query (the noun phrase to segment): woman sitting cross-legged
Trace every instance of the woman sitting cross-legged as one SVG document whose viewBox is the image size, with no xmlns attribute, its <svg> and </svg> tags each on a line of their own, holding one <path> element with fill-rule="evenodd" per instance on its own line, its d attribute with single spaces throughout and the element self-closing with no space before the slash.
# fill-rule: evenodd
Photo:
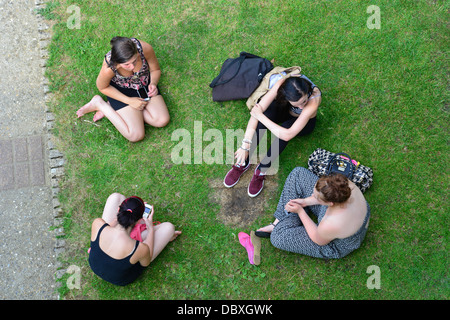
<svg viewBox="0 0 450 320">
<path fill-rule="evenodd" d="M 132 142 L 141 141 L 145 134 L 144 122 L 154 127 L 163 127 L 167 125 L 170 119 L 169 112 L 157 86 L 161 75 L 160 67 L 152 46 L 144 41 L 140 41 L 134 38 L 114 37 L 111 41 L 111 51 L 106 54 L 102 67 L 97 78 L 97 87 L 101 93 L 107 96 L 108 102 L 104 101 L 99 95 L 94 96 L 89 102 L 77 111 L 77 116 L 80 117 L 91 112 L 95 112 L 93 119 L 94 122 L 104 117 L 108 118 L 111 122 L 124 137 Z"/>
<path fill-rule="evenodd" d="M 277 209 L 274 215 L 275 221 L 271 224 L 256 231 L 255 234 L 261 237 L 270 237 L 272 244 L 279 249 L 319 258 L 341 258 L 359 248 L 365 237 L 369 223 L 370 213 L 370 208 L 362 193 L 358 187 L 341 174 L 335 174 L 319 178 L 306 168 L 298 167 L 289 174 L 280 198 Z M 317 218 L 317 224 L 309 217 L 308 213 L 314 214 Z"/>
<path fill-rule="evenodd" d="M 128 198 L 118 193 L 113 193 L 107 198 L 102 217 L 94 220 L 92 224 L 91 239 L 91 247 L 89 255 L 89 264 L 94 273 L 103 279 L 113 284 L 123 286 L 135 281 L 148 265 L 156 258 L 169 242 L 174 240 L 181 232 L 175 230 L 174 225 L 167 221 L 153 227 L 153 209 L 147 218 L 143 218 L 145 206 L 144 202 L 141 198 L 134 196 Z M 142 219 L 145 224 L 145 228 L 139 228 L 138 222 Z"/>
</svg>

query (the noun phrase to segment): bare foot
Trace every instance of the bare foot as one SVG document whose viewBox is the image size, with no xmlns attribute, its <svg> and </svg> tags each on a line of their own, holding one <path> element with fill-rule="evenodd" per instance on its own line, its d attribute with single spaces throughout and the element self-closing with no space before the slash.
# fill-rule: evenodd
<svg viewBox="0 0 450 320">
<path fill-rule="evenodd" d="M 181 231 L 176 231 L 175 230 L 174 235 L 170 240 L 170 241 L 174 241 L 181 233 Z"/>
<path fill-rule="evenodd" d="M 94 116 L 93 119 L 94 123 L 95 122 L 103 118 L 104 116 L 103 112 L 99 111 L 97 111 Z"/>
<path fill-rule="evenodd" d="M 99 95 L 95 95 L 91 100 L 91 101 L 86 104 L 77 111 L 76 113 L 78 117 L 78 118 L 88 113 L 96 111 L 100 111 L 99 110 L 98 104 L 102 102 L 104 103 L 104 101 Z"/>
<path fill-rule="evenodd" d="M 273 223 L 270 224 L 257 230 L 258 231 L 260 231 L 270 233 L 272 232 L 275 226 L 275 224 Z"/>
</svg>

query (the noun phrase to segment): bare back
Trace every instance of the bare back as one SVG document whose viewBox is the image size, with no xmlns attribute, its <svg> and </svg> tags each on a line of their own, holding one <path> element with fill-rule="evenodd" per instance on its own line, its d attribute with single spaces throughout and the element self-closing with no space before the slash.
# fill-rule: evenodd
<svg viewBox="0 0 450 320">
<path fill-rule="evenodd" d="M 328 208 L 320 224 L 331 224 L 334 226 L 333 230 L 339 230 L 334 233 L 335 238 L 343 239 L 353 235 L 362 227 L 367 213 L 367 206 L 365 198 L 360 190 L 353 182 L 349 182 L 349 185 L 352 190 L 350 198 L 344 204 L 336 204 L 333 206 Z"/>
</svg>

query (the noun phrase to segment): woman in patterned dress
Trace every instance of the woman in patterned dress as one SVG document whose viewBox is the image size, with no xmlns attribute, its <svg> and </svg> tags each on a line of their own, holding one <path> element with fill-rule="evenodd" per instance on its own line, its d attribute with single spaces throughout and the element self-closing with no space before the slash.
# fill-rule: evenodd
<svg viewBox="0 0 450 320">
<path fill-rule="evenodd" d="M 101 93 L 108 97 L 107 103 L 97 94 L 93 99 L 77 111 L 77 116 L 80 117 L 90 112 L 96 112 L 93 118 L 94 122 L 106 116 L 124 137 L 133 142 L 142 140 L 145 134 L 144 123 L 157 127 L 163 127 L 167 125 L 170 119 L 169 113 L 166 104 L 157 87 L 161 74 L 159 64 L 152 46 L 144 41 L 140 41 L 134 38 L 114 37 L 111 41 L 111 51 L 106 54 L 103 64 L 97 79 L 97 87 Z"/>
<path fill-rule="evenodd" d="M 359 248 L 366 235 L 370 217 L 370 208 L 359 188 L 344 176 L 340 174 L 318 177 L 305 168 L 298 167 L 291 172 L 287 179 L 274 216 L 276 220 L 271 224 L 257 230 L 256 235 L 263 237 L 270 237 L 272 244 L 279 249 L 319 258 L 341 258 Z M 317 216 L 317 224 L 309 217 L 308 213 Z"/>
</svg>

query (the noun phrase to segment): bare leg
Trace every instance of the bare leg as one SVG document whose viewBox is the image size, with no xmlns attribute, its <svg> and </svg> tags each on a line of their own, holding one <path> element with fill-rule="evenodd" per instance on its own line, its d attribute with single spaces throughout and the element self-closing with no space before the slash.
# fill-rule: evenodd
<svg viewBox="0 0 450 320">
<path fill-rule="evenodd" d="M 114 110 L 109 103 L 105 102 L 100 96 L 97 95 L 92 98 L 92 100 L 77 111 L 77 116 L 80 117 L 88 113 L 96 111 L 97 112 L 94 117 L 94 121 L 97 121 L 102 114 L 107 117 L 121 134 L 130 141 L 134 142 L 144 139 L 145 131 L 143 120 L 143 112 L 135 109 L 129 106 L 127 106 L 117 111 Z"/>
<path fill-rule="evenodd" d="M 170 119 L 170 116 L 167 107 L 163 98 L 160 94 L 151 98 L 149 102 L 143 111 L 144 122 L 154 127 L 163 127 L 167 125 Z"/>
<path fill-rule="evenodd" d="M 105 205 L 102 216 L 102 219 L 111 226 L 113 227 L 118 224 L 117 219 L 118 209 L 120 205 L 126 198 L 125 196 L 119 193 L 112 193 L 108 198 Z"/>
<path fill-rule="evenodd" d="M 168 112 L 167 107 L 164 100 L 161 96 L 154 96 L 143 111 L 144 113 L 144 120 L 146 123 L 155 127 L 163 127 L 167 125 L 170 119 L 170 116 Z M 100 111 L 97 111 L 93 117 L 93 121 L 95 122 L 103 118 L 104 114 Z"/>
<path fill-rule="evenodd" d="M 136 142 L 142 140 L 145 136 L 145 130 L 143 116 L 143 112 L 139 110 L 135 109 L 130 106 L 126 106 L 113 114 L 117 116 L 113 120 L 112 117 L 105 112 L 105 115 L 114 125 L 125 138 L 132 142 Z"/>
<path fill-rule="evenodd" d="M 153 254 L 152 261 L 158 256 L 167 245 L 170 242 L 176 239 L 178 235 L 180 235 L 182 231 L 175 231 L 175 228 L 173 224 L 169 222 L 165 222 L 158 225 L 154 226 L 154 241 Z M 141 234 L 143 241 L 146 237 L 148 235 L 148 231 L 144 230 Z"/>
</svg>

